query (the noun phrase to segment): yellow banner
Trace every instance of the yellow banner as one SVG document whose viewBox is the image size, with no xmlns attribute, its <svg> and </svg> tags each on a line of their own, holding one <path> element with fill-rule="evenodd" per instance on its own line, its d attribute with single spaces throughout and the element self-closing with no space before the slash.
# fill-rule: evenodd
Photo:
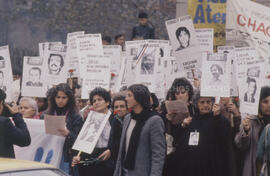
<svg viewBox="0 0 270 176">
<path fill-rule="evenodd" d="M 217 46 L 224 45 L 225 45 L 225 31 L 226 11 L 226 0 L 188 0 L 188 14 L 192 16 L 193 21 L 195 28 L 213 28 L 214 30 L 214 50 L 216 50 Z"/>
</svg>

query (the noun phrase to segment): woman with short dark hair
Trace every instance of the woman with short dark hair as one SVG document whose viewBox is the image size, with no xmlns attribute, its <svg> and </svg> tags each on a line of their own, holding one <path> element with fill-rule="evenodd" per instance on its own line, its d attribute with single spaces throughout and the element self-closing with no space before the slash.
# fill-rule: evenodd
<svg viewBox="0 0 270 176">
<path fill-rule="evenodd" d="M 80 176 L 88 175 L 90 174 L 94 175 L 111 176 L 113 173 L 113 161 L 110 157 L 110 151 L 108 151 L 111 133 L 112 126 L 113 116 L 110 116 L 109 120 L 107 121 L 103 130 L 92 153 L 90 154 L 82 153 L 81 156 L 77 156 L 73 158 L 72 164 L 73 166 L 77 165 Z M 106 114 L 110 113 L 109 109 L 111 101 L 111 97 L 110 92 L 103 88 L 99 87 L 93 89 L 90 93 L 89 99 L 92 106 L 92 111 L 94 111 L 100 113 Z M 87 163 L 85 164 L 80 164 L 80 161 Z M 90 162 L 85 162 L 88 161 Z"/>
</svg>

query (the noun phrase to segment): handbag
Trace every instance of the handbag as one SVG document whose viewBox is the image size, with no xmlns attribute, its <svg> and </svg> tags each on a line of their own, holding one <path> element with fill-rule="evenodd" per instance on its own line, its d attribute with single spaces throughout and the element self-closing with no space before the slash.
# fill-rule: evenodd
<svg viewBox="0 0 270 176">
<path fill-rule="evenodd" d="M 266 150 L 267 152 L 267 146 L 268 142 L 267 140 L 268 136 L 268 132 L 270 125 L 269 123 L 265 128 L 266 128 L 265 134 L 264 145 L 264 149 L 263 162 L 262 167 L 260 172 L 260 176 L 269 176 L 268 169 L 268 158 Z"/>
</svg>

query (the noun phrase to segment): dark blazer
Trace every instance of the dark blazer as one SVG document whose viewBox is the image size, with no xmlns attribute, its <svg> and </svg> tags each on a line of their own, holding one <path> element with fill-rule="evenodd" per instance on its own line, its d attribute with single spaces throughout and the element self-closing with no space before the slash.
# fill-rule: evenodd
<svg viewBox="0 0 270 176">
<path fill-rule="evenodd" d="M 17 113 L 13 115 L 13 120 L 15 124 L 14 126 L 13 124 L 9 118 L 2 116 L 0 116 L 0 157 L 16 158 L 15 157 L 13 145 L 17 145 L 22 147 L 30 145 L 31 141 L 31 138 L 28 130 L 26 124 L 22 118 L 22 114 Z"/>
</svg>

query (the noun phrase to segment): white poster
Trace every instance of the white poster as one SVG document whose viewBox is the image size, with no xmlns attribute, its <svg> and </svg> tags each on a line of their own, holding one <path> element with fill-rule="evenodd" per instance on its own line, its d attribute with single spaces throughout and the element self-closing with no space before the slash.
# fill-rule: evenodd
<svg viewBox="0 0 270 176">
<path fill-rule="evenodd" d="M 110 66 L 111 60 L 109 56 L 95 55 L 87 55 L 85 59 L 85 66 L 81 73 L 82 73 L 82 80 L 83 78 L 82 87 L 82 96 L 81 94 L 82 99 L 89 99 L 89 94 L 93 89 L 97 87 L 101 87 L 106 89 L 109 90 L 110 84 L 111 75 L 110 70 Z"/>
<path fill-rule="evenodd" d="M 102 43 L 101 34 L 86 34 L 82 36 L 77 36 L 76 41 L 78 57 L 79 57 L 79 62 L 80 68 L 81 70 L 85 70 L 85 59 L 86 55 L 104 55 L 103 47 Z"/>
<path fill-rule="evenodd" d="M 139 61 L 144 55 L 145 51 L 146 52 L 148 45 L 148 41 L 146 40 L 139 40 L 137 41 L 127 41 L 126 44 L 126 68 L 123 76 L 125 81 L 128 86 L 133 84 L 135 83 L 137 74 L 136 74 L 140 68 Z"/>
<path fill-rule="evenodd" d="M 49 44 L 49 48 L 45 48 L 43 60 L 43 68 L 42 72 L 46 72 L 42 75 L 42 82 L 46 82 L 47 84 L 47 88 L 49 88 L 60 83 L 66 83 L 67 75 L 67 66 L 68 66 L 65 59 L 66 53 L 66 49 L 67 49 L 66 45 L 60 44 Z"/>
<path fill-rule="evenodd" d="M 198 40 L 200 47 L 200 51 L 202 52 L 213 53 L 213 43 L 214 37 L 213 32 L 214 34 L 214 29 L 212 28 L 201 28 L 199 29 L 195 29 L 196 33 L 196 36 Z"/>
<path fill-rule="evenodd" d="M 43 62 L 43 58 L 41 57 L 32 57 L 26 56 L 24 57 L 23 68 L 22 87 L 21 94 L 22 92 L 22 96 L 37 97 L 46 97 L 46 87 L 47 89 L 46 82 L 41 81 L 42 76 L 44 73 L 42 68 Z"/>
<path fill-rule="evenodd" d="M 41 162 L 53 165 L 58 168 L 59 168 L 62 156 L 63 148 L 64 143 L 65 139 L 64 137 L 50 135 L 46 135 L 45 132 L 44 125 L 44 121 L 42 120 L 30 119 L 24 119 L 27 125 L 31 138 L 31 143 L 30 145 L 26 147 L 22 147 L 14 146 L 15 153 L 16 159 L 34 161 Z"/>
<path fill-rule="evenodd" d="M 167 40 L 149 40 L 149 42 L 153 43 L 158 44 L 159 49 L 158 54 L 159 52 L 158 57 L 157 66 L 155 69 L 155 83 L 154 91 L 156 95 L 159 99 L 165 99 L 166 94 L 165 73 L 166 72 L 165 67 L 165 61 L 170 57 L 171 47 L 169 44 L 170 42 Z"/>
<path fill-rule="evenodd" d="M 118 89 L 119 90 L 123 88 L 128 86 L 127 81 L 127 72 L 128 74 L 127 67 L 127 60 L 128 60 L 126 56 L 123 56 L 121 63 L 121 69 L 119 75 L 118 81 L 117 82 L 117 86 L 116 86 Z"/>
<path fill-rule="evenodd" d="M 77 36 L 81 36 L 84 35 L 84 31 L 77 31 L 79 32 L 75 32 L 69 33 L 67 35 L 67 39 L 66 44 L 67 42 L 67 48 L 66 59 L 68 63 L 68 70 L 73 70 L 72 75 L 67 75 L 70 77 L 80 77 L 79 73 L 79 60 L 77 50 L 77 46 L 76 42 Z"/>
<path fill-rule="evenodd" d="M 200 48 L 196 35 L 192 19 L 192 17 L 188 15 L 167 21 L 166 22 L 166 27 L 168 32 L 169 38 L 171 42 L 173 51 L 175 56 L 178 57 L 182 55 L 189 55 L 187 54 L 193 53 L 200 52 Z"/>
<path fill-rule="evenodd" d="M 119 78 L 119 74 L 121 69 L 122 55 L 122 50 L 120 45 L 105 45 L 103 46 L 104 54 L 105 56 L 109 56 L 111 59 L 111 77 L 110 86 L 110 90 L 114 92 L 118 91 L 119 88 L 117 88 L 117 82 Z"/>
<path fill-rule="evenodd" d="M 9 48 L 8 46 L 4 46 L 0 47 L 0 89 L 2 89 L 7 95 L 6 102 L 12 101 L 11 97 L 12 89 L 13 75 L 12 70 L 10 57 Z"/>
<path fill-rule="evenodd" d="M 230 88 L 231 68 L 231 58 L 228 58 L 226 52 L 225 54 L 221 53 L 212 53 L 214 54 L 210 54 L 204 55 L 203 60 L 202 66 L 203 70 L 202 69 L 201 90 L 201 96 L 212 97 L 230 97 Z"/>
<path fill-rule="evenodd" d="M 41 43 L 37 44 L 39 45 L 39 56 L 41 57 L 45 56 L 44 55 L 45 48 L 48 48 L 50 44 L 62 44 L 62 42 L 43 42 L 45 43 Z"/>
<path fill-rule="evenodd" d="M 184 16 L 179 18 L 167 21 L 166 20 L 166 25 L 169 37 L 172 45 L 173 53 L 175 57 L 178 64 L 178 68 L 182 72 L 184 72 L 185 77 L 191 81 L 193 80 L 193 77 L 200 79 L 201 75 L 201 61 L 202 55 L 199 44 L 194 27 L 191 16 L 187 15 L 189 16 Z"/>
<path fill-rule="evenodd" d="M 165 83 L 165 89 L 166 91 L 170 88 L 172 84 L 176 77 L 177 78 L 184 77 L 184 73 L 180 71 L 179 66 L 178 68 L 178 64 L 175 58 L 176 57 L 168 57 L 164 62 L 164 69 L 165 77 L 164 75 L 165 79 L 164 77 Z"/>
<path fill-rule="evenodd" d="M 236 72 L 235 55 L 234 48 L 235 50 L 234 46 L 218 46 L 217 51 L 218 53 L 222 53 L 227 54 L 227 57 L 231 59 L 231 65 L 232 63 L 231 70 L 231 79 L 230 92 L 230 96 L 238 96 L 238 87 L 236 79 L 237 77 Z"/>
<path fill-rule="evenodd" d="M 91 154 L 94 149 L 103 130 L 105 126 L 105 125 L 109 118 L 111 114 L 110 110 L 107 114 L 106 114 L 90 111 L 82 128 L 72 148 L 73 149 L 79 151 L 85 152 L 86 153 Z"/>
<path fill-rule="evenodd" d="M 269 75 L 269 66 L 270 54 L 270 29 L 269 25 L 270 21 L 270 8 L 262 5 L 258 3 L 252 1 L 240 0 L 227 0 L 226 33 L 226 43 L 230 45 L 234 45 L 237 47 L 251 47 L 256 48 L 260 58 L 265 60 L 265 67 L 263 68 L 264 72 L 263 74 L 264 80 L 263 85 L 269 85 L 270 81 L 268 77 Z"/>
<path fill-rule="evenodd" d="M 262 83 L 262 74 L 263 76 L 262 68 L 263 64 L 264 64 L 258 55 L 255 48 L 245 47 L 243 48 L 237 48 L 235 49 L 237 77 L 237 81 L 239 88 L 240 108 L 240 112 L 255 115 L 258 115 L 259 99 Z"/>
<path fill-rule="evenodd" d="M 149 88 L 150 92 L 155 92 L 155 88 L 156 80 L 153 78 L 157 78 L 156 77 L 160 56 L 160 49 L 159 44 L 152 40 L 149 40 L 145 48 L 144 52 L 140 55 L 138 57 L 136 64 L 137 65 L 136 70 L 135 83 L 138 83 L 143 84 Z"/>
</svg>

